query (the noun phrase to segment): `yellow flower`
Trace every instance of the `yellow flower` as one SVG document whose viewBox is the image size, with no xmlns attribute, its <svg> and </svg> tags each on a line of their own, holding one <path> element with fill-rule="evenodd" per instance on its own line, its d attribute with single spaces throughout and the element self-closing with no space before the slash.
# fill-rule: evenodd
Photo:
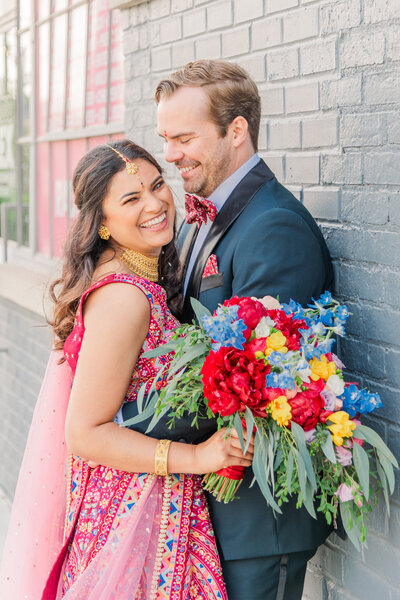
<svg viewBox="0 0 400 600">
<path fill-rule="evenodd" d="M 334 362 L 328 362 L 328 361 L 325 355 L 322 355 L 320 360 L 314 358 L 309 362 L 311 369 L 312 373 L 310 376 L 315 382 L 321 378 L 327 381 L 330 376 L 336 373 L 337 368 Z"/>
<path fill-rule="evenodd" d="M 343 438 L 353 437 L 353 432 L 357 425 L 350 419 L 348 414 L 344 411 L 338 411 L 333 413 L 328 417 L 328 421 L 330 421 L 334 424 L 327 426 L 331 433 L 332 439 L 335 445 L 340 446 L 343 444 Z"/>
<path fill-rule="evenodd" d="M 291 419 L 292 415 L 291 411 L 291 407 L 287 400 L 287 396 L 282 395 L 270 402 L 269 406 L 271 413 L 272 418 L 277 422 L 279 426 L 287 426 Z"/>
<path fill-rule="evenodd" d="M 266 348 L 265 355 L 268 356 L 274 351 L 286 354 L 288 350 L 285 345 L 287 340 L 285 336 L 283 335 L 281 331 L 277 331 L 268 336 L 266 340 Z"/>
</svg>

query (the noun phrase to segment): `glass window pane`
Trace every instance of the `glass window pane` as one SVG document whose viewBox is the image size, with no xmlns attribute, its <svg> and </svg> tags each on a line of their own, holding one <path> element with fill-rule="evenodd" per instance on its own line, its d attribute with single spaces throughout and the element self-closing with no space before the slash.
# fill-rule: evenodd
<svg viewBox="0 0 400 600">
<path fill-rule="evenodd" d="M 63 249 L 68 225 L 68 188 L 67 165 L 67 141 L 60 141 L 52 144 L 52 187 L 53 209 L 53 254 L 58 257 L 62 256 Z"/>
<path fill-rule="evenodd" d="M 47 22 L 39 27 L 37 31 L 37 105 L 37 130 L 39 136 L 44 134 L 47 129 L 47 117 L 49 98 L 49 60 L 50 38 L 50 24 Z"/>
<path fill-rule="evenodd" d="M 117 122 L 123 120 L 124 99 L 124 83 L 123 62 L 122 35 L 121 14 L 119 10 L 114 10 L 112 13 L 112 29 L 111 50 L 110 95 L 109 122 Z"/>
<path fill-rule="evenodd" d="M 29 144 L 24 144 L 22 147 L 22 213 L 22 245 L 29 245 L 29 192 L 30 170 L 30 149 Z"/>
<path fill-rule="evenodd" d="M 90 33 L 88 65 L 86 122 L 87 126 L 105 124 L 106 120 L 107 82 L 109 22 L 109 16 L 108 3 L 103 0 L 94 0 L 91 4 L 89 29 Z"/>
<path fill-rule="evenodd" d="M 19 26 L 21 29 L 29 26 L 31 21 L 31 0 L 19 0 Z"/>
<path fill-rule="evenodd" d="M 64 128 L 64 113 L 66 86 L 66 52 L 67 30 L 67 13 L 54 19 L 52 23 L 52 55 L 51 78 L 50 113 L 49 118 L 49 131 L 59 130 Z"/>
<path fill-rule="evenodd" d="M 36 20 L 40 20 L 48 16 L 49 16 L 50 10 L 50 6 L 51 0 L 36 0 Z"/>
<path fill-rule="evenodd" d="M 69 49 L 69 71 L 67 91 L 68 98 L 67 103 L 67 128 L 83 127 L 85 92 L 86 45 L 87 21 L 87 7 L 83 5 L 71 11 L 70 20 Z"/>
<path fill-rule="evenodd" d="M 30 108 L 31 86 L 31 55 L 30 32 L 28 31 L 20 36 L 20 54 L 21 58 L 22 96 L 21 102 L 22 112 L 22 135 L 29 135 L 30 129 Z"/>
<path fill-rule="evenodd" d="M 38 165 L 37 174 L 37 208 L 38 238 L 38 252 L 50 255 L 50 190 L 49 185 L 50 181 L 49 176 L 49 143 L 39 143 L 37 146 L 37 161 Z"/>
<path fill-rule="evenodd" d="M 15 28 L 7 32 L 4 37 L 5 63 L 4 67 L 5 69 L 5 82 L 6 94 L 10 95 L 14 98 L 16 98 L 17 88 L 17 34 Z"/>
<path fill-rule="evenodd" d="M 0 78 L 1 82 L 0 101 L 0 204 L 5 203 L 16 205 L 17 198 L 16 181 L 15 149 L 16 127 L 16 30 L 15 28 L 0 35 L 1 52 L 1 63 Z M 10 239 L 17 240 L 17 222 L 16 209 L 8 211 L 7 220 L 8 234 Z"/>
<path fill-rule="evenodd" d="M 67 7 L 68 5 L 68 0 L 52 0 L 52 12 L 54 12 L 62 9 Z"/>
</svg>

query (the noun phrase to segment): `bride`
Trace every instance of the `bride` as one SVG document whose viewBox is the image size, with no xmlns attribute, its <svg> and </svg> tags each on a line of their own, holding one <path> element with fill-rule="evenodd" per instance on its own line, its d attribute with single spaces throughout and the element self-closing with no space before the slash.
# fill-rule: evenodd
<svg viewBox="0 0 400 600">
<path fill-rule="evenodd" d="M 244 457 L 237 437 L 219 432 L 197 445 L 150 437 L 119 425 L 122 404 L 135 401 L 142 384 L 148 389 L 156 378 L 158 389 L 157 371 L 172 358 L 167 354 L 152 360 L 142 356 L 144 352 L 166 343 L 178 322 L 180 299 L 179 265 L 173 239 L 175 213 L 172 195 L 162 176 L 161 168 L 151 155 L 127 139 L 94 148 L 81 159 L 74 173 L 73 184 L 78 213 L 67 239 L 62 276 L 50 286 L 55 308 L 52 324 L 56 338 L 34 417 L 18 484 L 1 572 L 0 597 L 12 600 L 75 600 L 144 599 L 148 600 L 227 599 L 216 544 L 199 475 L 234 465 L 251 465 L 253 444 Z"/>
</svg>

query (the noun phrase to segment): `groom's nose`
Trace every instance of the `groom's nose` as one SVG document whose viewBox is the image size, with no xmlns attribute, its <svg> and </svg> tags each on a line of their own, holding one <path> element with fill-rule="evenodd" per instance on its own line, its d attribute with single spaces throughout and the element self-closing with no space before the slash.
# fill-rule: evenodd
<svg viewBox="0 0 400 600">
<path fill-rule="evenodd" d="M 184 153 L 182 151 L 174 141 L 167 141 L 167 139 L 164 143 L 164 156 L 166 161 L 171 163 L 176 162 L 184 157 Z"/>
</svg>

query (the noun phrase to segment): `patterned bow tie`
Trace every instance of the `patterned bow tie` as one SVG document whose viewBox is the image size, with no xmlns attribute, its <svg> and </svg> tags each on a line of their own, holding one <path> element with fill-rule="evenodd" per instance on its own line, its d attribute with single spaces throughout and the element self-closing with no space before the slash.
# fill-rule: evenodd
<svg viewBox="0 0 400 600">
<path fill-rule="evenodd" d="M 214 203 L 207 199 L 188 194 L 185 194 L 185 201 L 186 221 L 188 224 L 197 223 L 198 228 L 202 223 L 207 225 L 207 219 L 208 217 L 212 223 L 214 221 L 218 213 L 217 209 Z"/>
</svg>

